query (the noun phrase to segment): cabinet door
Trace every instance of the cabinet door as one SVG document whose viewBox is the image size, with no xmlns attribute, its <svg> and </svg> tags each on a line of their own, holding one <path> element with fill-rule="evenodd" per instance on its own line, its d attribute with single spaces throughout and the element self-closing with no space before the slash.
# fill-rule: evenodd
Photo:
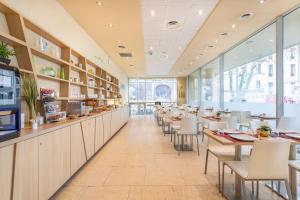
<svg viewBox="0 0 300 200">
<path fill-rule="evenodd" d="M 104 117 L 100 116 L 96 118 L 96 127 L 95 144 L 95 151 L 97 151 L 103 146 L 104 142 L 104 136 L 103 131 L 104 133 L 103 127 L 104 129 L 103 124 L 103 118 Z"/>
<path fill-rule="evenodd" d="M 105 143 L 110 139 L 111 135 L 111 112 L 107 112 L 109 113 L 105 113 L 103 116 L 103 120 L 104 132 L 104 143 Z"/>
<path fill-rule="evenodd" d="M 71 174 L 73 175 L 87 160 L 84 144 L 83 134 L 80 123 L 78 123 L 71 126 L 71 145 Z"/>
<path fill-rule="evenodd" d="M 12 184 L 13 168 L 13 155 L 14 149 L 13 145 L 11 145 L 6 147 L 0 148 L 0 199 L 3 200 L 10 200 L 11 198 L 11 194 L 10 196 Z"/>
<path fill-rule="evenodd" d="M 31 139 L 30 139 L 16 144 L 15 167 L 13 197 L 14 200 L 25 200 L 23 199 L 38 200 L 38 138 L 36 137 Z"/>
<path fill-rule="evenodd" d="M 81 122 L 81 123 L 83 134 L 84 138 L 83 136 L 85 147 L 85 148 L 87 159 L 91 158 L 94 155 L 95 151 L 95 118 L 88 120 Z"/>
<path fill-rule="evenodd" d="M 118 115 L 117 111 L 113 111 L 111 114 L 111 137 L 116 133 L 118 126 L 118 118 L 117 113 Z"/>
<path fill-rule="evenodd" d="M 43 200 L 48 199 L 59 189 L 70 176 L 70 127 L 67 127 L 39 136 L 39 200 Z"/>
</svg>

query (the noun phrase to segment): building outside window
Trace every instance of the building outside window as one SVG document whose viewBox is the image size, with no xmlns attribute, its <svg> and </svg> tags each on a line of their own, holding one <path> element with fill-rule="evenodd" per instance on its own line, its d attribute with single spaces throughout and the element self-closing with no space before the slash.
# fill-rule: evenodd
<svg viewBox="0 0 300 200">
<path fill-rule="evenodd" d="M 283 40 L 284 46 L 284 61 L 283 59 L 284 67 L 284 116 L 298 116 L 300 112 L 300 19 L 300 7 L 294 11 L 283 17 L 284 23 L 283 22 L 284 32 L 284 36 Z"/>
</svg>

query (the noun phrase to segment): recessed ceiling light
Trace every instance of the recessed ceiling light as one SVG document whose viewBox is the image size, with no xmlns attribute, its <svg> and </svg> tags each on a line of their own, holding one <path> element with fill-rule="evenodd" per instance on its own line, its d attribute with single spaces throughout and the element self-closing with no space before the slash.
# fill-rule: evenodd
<svg viewBox="0 0 300 200">
<path fill-rule="evenodd" d="M 203 10 L 200 9 L 198 12 L 199 15 L 202 15 L 203 14 Z"/>
<path fill-rule="evenodd" d="M 178 49 L 181 50 L 182 50 L 182 46 L 179 46 Z"/>
<path fill-rule="evenodd" d="M 260 4 L 264 4 L 265 2 L 265 0 L 260 0 L 259 2 Z"/>
<path fill-rule="evenodd" d="M 274 40 L 272 39 L 270 39 L 269 42 L 274 42 Z"/>
<path fill-rule="evenodd" d="M 153 50 L 153 47 L 151 45 L 150 50 Z"/>
<path fill-rule="evenodd" d="M 114 24 L 110 23 L 108 24 L 109 28 L 112 28 L 114 26 L 112 25 Z"/>
<path fill-rule="evenodd" d="M 116 42 L 119 44 L 122 42 L 119 40 Z"/>
<path fill-rule="evenodd" d="M 232 29 L 235 29 L 236 28 L 236 24 L 232 24 L 231 28 L 232 26 Z"/>
<path fill-rule="evenodd" d="M 151 10 L 150 14 L 151 12 L 151 16 L 155 16 L 155 12 L 156 14 L 155 10 Z"/>
<path fill-rule="evenodd" d="M 104 4 L 102 2 L 98 1 L 96 1 L 96 3 L 98 6 L 102 6 Z"/>
<path fill-rule="evenodd" d="M 218 39 L 217 40 L 216 38 L 215 43 L 218 43 Z"/>
</svg>

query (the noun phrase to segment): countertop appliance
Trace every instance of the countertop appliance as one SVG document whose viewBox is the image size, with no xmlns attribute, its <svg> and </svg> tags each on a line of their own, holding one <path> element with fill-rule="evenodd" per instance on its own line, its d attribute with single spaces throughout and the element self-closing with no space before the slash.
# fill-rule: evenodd
<svg viewBox="0 0 300 200">
<path fill-rule="evenodd" d="M 18 68 L 1 64 L 0 65 L 0 142 L 19 136 L 21 127 L 21 109 L 20 96 L 21 92 L 20 85 L 20 73 Z"/>
<path fill-rule="evenodd" d="M 85 103 L 82 101 L 72 101 L 67 103 L 67 113 L 68 117 L 70 115 L 74 115 L 81 116 L 85 115 Z"/>
</svg>

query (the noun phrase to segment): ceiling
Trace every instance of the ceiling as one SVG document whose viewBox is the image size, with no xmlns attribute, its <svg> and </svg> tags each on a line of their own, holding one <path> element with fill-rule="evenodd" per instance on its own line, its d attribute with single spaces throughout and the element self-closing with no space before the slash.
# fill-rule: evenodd
<svg viewBox="0 0 300 200">
<path fill-rule="evenodd" d="M 146 63 L 146 74 L 151 76 L 168 75 L 170 70 L 184 50 L 216 5 L 219 0 L 145 0 L 141 0 L 142 5 L 141 5 L 144 39 L 144 47 Z"/>
<path fill-rule="evenodd" d="M 287 10 L 299 3 L 299 0 L 284 0 L 284 5 L 282 0 L 267 0 L 262 4 L 257 0 L 138 0 L 100 0 L 97 2 L 93 0 L 58 0 L 61 4 L 86 31 L 106 52 L 118 66 L 126 72 L 129 77 L 134 77 L 185 76 L 211 60 L 221 53 L 228 49 L 265 25 Z M 166 29 L 166 23 L 172 20 L 180 22 L 181 26 L 172 30 Z M 132 53 L 132 57 L 127 59 L 119 56 L 119 52 Z M 251 17 L 240 21 L 240 16 L 245 13 L 254 13 Z M 227 36 L 221 36 L 220 34 L 226 32 L 230 34 Z M 126 48 L 119 48 L 120 45 Z"/>
</svg>

